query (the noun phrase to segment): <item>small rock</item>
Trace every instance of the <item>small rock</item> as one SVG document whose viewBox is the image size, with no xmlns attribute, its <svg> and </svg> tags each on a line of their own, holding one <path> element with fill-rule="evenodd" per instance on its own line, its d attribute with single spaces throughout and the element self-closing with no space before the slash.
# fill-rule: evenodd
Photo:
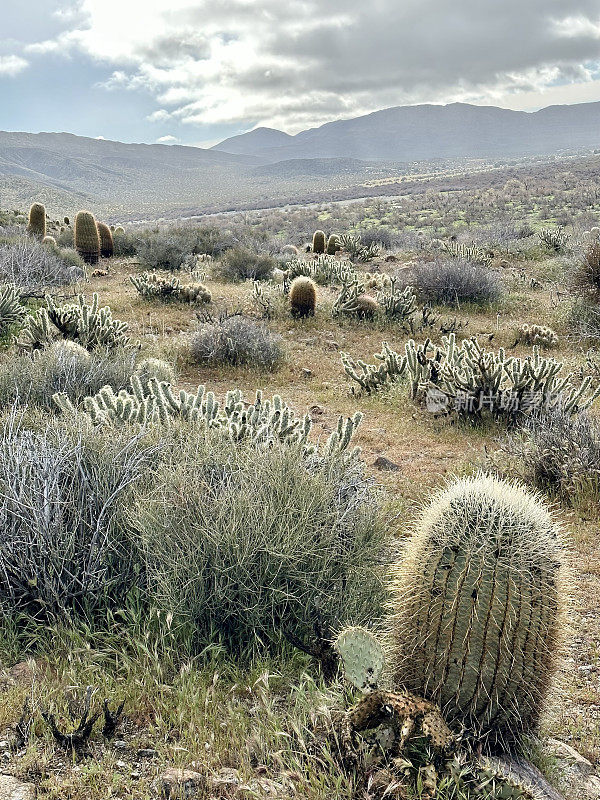
<svg viewBox="0 0 600 800">
<path fill-rule="evenodd" d="M 378 456 L 376 460 L 374 461 L 373 466 L 382 471 L 397 471 L 401 468 L 396 464 L 390 460 L 383 456 Z"/>
<path fill-rule="evenodd" d="M 125 741 L 123 740 L 115 740 L 113 744 L 114 748 L 117 749 L 126 749 L 127 745 Z"/>
<path fill-rule="evenodd" d="M 312 370 L 305 368 L 302 369 L 302 373 L 305 377 L 309 377 L 313 375 L 313 374 Z"/>
<path fill-rule="evenodd" d="M 139 780 L 141 777 L 141 772 L 137 771 L 133 771 L 135 772 L 131 772 L 130 776 L 132 780 Z"/>
<path fill-rule="evenodd" d="M 327 344 L 328 349 L 333 350 L 339 350 L 340 348 L 340 344 L 336 341 L 328 341 Z"/>
<path fill-rule="evenodd" d="M 36 794 L 35 787 L 31 784 L 22 782 L 11 776 L 5 775 L 0 775 L 0 800 L 34 800 Z"/>
<path fill-rule="evenodd" d="M 314 405 L 309 408 L 310 415 L 313 416 L 318 416 L 324 414 L 325 412 L 323 408 L 317 405 Z"/>
<path fill-rule="evenodd" d="M 128 766 L 127 762 L 120 760 L 118 760 L 115 765 L 118 769 L 126 769 Z"/>
<path fill-rule="evenodd" d="M 6 750 L 10 749 L 10 745 L 9 741 L 5 740 L 1 740 L 3 741 L 0 741 L 0 750 Z"/>
<path fill-rule="evenodd" d="M 564 742 L 554 739 L 548 739 L 548 745 L 553 755 L 559 759 L 567 762 L 570 767 L 574 769 L 582 775 L 592 775 L 594 772 L 594 768 L 590 761 L 585 758 L 572 747 Z"/>
<path fill-rule="evenodd" d="M 154 758 L 158 755 L 158 751 L 155 749 L 149 748 L 145 748 L 137 751 L 137 758 Z"/>
<path fill-rule="evenodd" d="M 208 787 L 206 779 L 202 774 L 190 770 L 171 768 L 165 771 L 153 784 L 153 788 L 160 798 L 178 800 L 196 797 L 205 792 Z"/>
</svg>

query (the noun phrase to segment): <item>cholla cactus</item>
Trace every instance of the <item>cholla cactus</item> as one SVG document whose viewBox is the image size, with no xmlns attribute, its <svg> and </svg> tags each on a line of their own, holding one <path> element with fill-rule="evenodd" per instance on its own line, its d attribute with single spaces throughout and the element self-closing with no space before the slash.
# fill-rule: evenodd
<svg viewBox="0 0 600 800">
<path fill-rule="evenodd" d="M 407 375 L 413 399 L 426 400 L 429 410 L 448 413 L 453 412 L 466 417 L 479 418 L 487 411 L 495 417 L 515 422 L 522 416 L 532 412 L 560 407 L 567 413 L 577 413 L 589 407 L 600 395 L 600 386 L 592 389 L 592 377 L 586 376 L 577 387 L 573 382 L 571 373 L 561 377 L 563 363 L 540 355 L 539 347 L 534 346 L 532 355 L 525 358 L 507 357 L 503 348 L 496 352 L 486 352 L 475 338 L 464 340 L 459 347 L 454 333 L 442 339 L 442 347 L 434 347 L 428 338 L 423 345 L 416 345 L 412 338 L 405 346 L 405 356 L 400 356 L 385 344 L 383 353 L 375 356 L 383 363 L 379 366 L 353 362 L 347 354 L 342 354 L 342 360 L 346 373 L 366 391 L 372 391 Z"/>
<path fill-rule="evenodd" d="M 175 380 L 175 372 L 171 364 L 163 360 L 155 358 L 148 358 L 141 361 L 135 368 L 135 374 L 139 380 L 145 395 L 149 394 L 150 381 L 156 380 L 160 383 L 165 383 L 172 385 Z"/>
<path fill-rule="evenodd" d="M 75 219 L 74 240 L 75 248 L 85 262 L 92 265 L 97 264 L 100 256 L 100 238 L 95 218 L 92 213 L 85 211 L 79 211 Z"/>
<path fill-rule="evenodd" d="M 28 225 L 27 229 L 30 234 L 42 240 L 46 235 L 46 211 L 44 205 L 40 203 L 33 203 L 30 208 L 28 220 Z"/>
<path fill-rule="evenodd" d="M 539 233 L 539 238 L 541 244 L 557 253 L 563 252 L 569 240 L 569 236 L 560 225 L 557 228 L 553 230 L 549 228 L 543 228 Z"/>
<path fill-rule="evenodd" d="M 350 262 L 343 260 L 338 260 L 328 255 L 323 255 L 316 259 L 307 260 L 293 259 L 287 264 L 287 276 L 290 281 L 297 277 L 302 276 L 312 278 L 318 285 L 324 285 L 339 284 L 356 276 L 356 272 Z"/>
<path fill-rule="evenodd" d="M 566 583 L 561 529 L 538 497 L 495 477 L 480 475 L 459 479 L 440 491 L 424 512 L 391 581 L 390 663 L 393 683 L 439 703 L 447 720 L 467 730 L 478 743 L 490 748 L 535 731 L 554 670 L 562 634 L 562 616 L 565 609 Z"/>
<path fill-rule="evenodd" d="M 469 245 L 463 243 L 449 242 L 443 242 L 442 246 L 445 252 L 453 258 L 458 258 L 467 260 L 473 263 L 480 264 L 484 266 L 491 266 L 492 260 L 491 256 L 483 249 L 477 246 L 474 242 Z"/>
<path fill-rule="evenodd" d="M 409 323 L 417 311 L 417 305 L 416 296 L 412 287 L 408 286 L 403 289 L 397 287 L 397 279 L 391 279 L 389 289 L 383 289 L 379 291 L 377 299 L 384 315 L 389 319 L 393 319 L 401 323 Z"/>
<path fill-rule="evenodd" d="M 311 426 L 310 416 L 298 417 L 277 394 L 270 400 L 264 400 L 262 392 L 257 391 L 254 404 L 245 404 L 240 390 L 229 390 L 222 405 L 213 394 L 201 385 L 195 394 L 184 392 L 174 393 L 169 384 L 152 378 L 145 387 L 137 374 L 131 378 L 131 391 L 123 390 L 116 394 L 110 386 L 105 386 L 96 396 L 84 398 L 83 408 L 93 424 L 110 427 L 137 424 L 145 427 L 155 425 L 169 426 L 177 420 L 204 428 L 218 429 L 234 441 L 247 440 L 260 446 L 270 447 L 274 442 L 300 446 L 306 456 L 320 456 L 326 458 L 345 451 L 355 458 L 359 451 L 349 447 L 362 418 L 358 413 L 351 418 L 338 420 L 338 425 L 321 450 L 308 442 Z M 64 394 L 55 394 L 53 400 L 63 412 L 71 414 L 81 413 Z"/>
<path fill-rule="evenodd" d="M 547 349 L 558 345 L 558 337 L 554 330 L 546 326 L 534 324 L 533 325 L 523 324 L 518 331 L 518 341 L 530 345 L 538 345 L 543 348 Z"/>
<path fill-rule="evenodd" d="M 381 249 L 377 244 L 373 242 L 368 245 L 363 245 L 362 240 L 360 235 L 350 234 L 344 234 L 339 237 L 338 241 L 341 248 L 348 253 L 351 259 L 359 262 L 366 263 L 381 254 Z"/>
<path fill-rule="evenodd" d="M 20 290 L 14 285 L 8 284 L 0 288 L 0 335 L 4 334 L 10 326 L 23 322 L 27 315 L 27 310 L 21 303 L 21 299 Z"/>
<path fill-rule="evenodd" d="M 101 349 L 111 349 L 131 346 L 131 341 L 127 334 L 129 325 L 122 321 L 113 319 L 110 307 L 99 307 L 99 297 L 95 292 L 91 305 L 86 304 L 84 296 L 80 295 L 77 303 L 57 307 L 50 296 L 46 296 L 46 305 L 38 310 L 34 315 L 27 317 L 27 321 L 16 343 L 22 349 L 31 351 L 42 347 L 59 338 L 69 339 L 78 343 L 88 350 Z"/>
<path fill-rule="evenodd" d="M 313 236 L 312 248 L 313 252 L 317 254 L 321 254 L 325 253 L 326 245 L 326 237 L 324 232 L 320 230 L 316 230 Z"/>
<path fill-rule="evenodd" d="M 210 303 L 212 298 L 210 291 L 203 284 L 199 283 L 184 286 L 178 277 L 167 278 L 159 275 L 155 272 L 150 273 L 146 272 L 139 275 L 130 276 L 130 281 L 141 295 L 146 298 L 174 299 L 195 304 L 203 304 Z"/>
</svg>

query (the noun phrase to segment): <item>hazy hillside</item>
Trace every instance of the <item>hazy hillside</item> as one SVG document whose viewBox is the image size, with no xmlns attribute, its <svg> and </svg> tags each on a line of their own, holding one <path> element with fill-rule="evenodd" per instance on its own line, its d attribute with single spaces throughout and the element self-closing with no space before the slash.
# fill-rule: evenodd
<svg viewBox="0 0 600 800">
<path fill-rule="evenodd" d="M 287 138 L 284 144 L 273 145 L 278 132 L 270 130 L 268 136 L 260 129 L 226 140 L 215 147 L 215 151 L 258 155 L 273 161 L 298 158 L 354 158 L 370 160 L 411 161 L 438 158 L 494 158 L 512 155 L 547 154 L 561 150 L 600 146 L 600 103 L 554 106 L 533 113 L 519 112 L 498 108 L 456 103 L 448 105 L 422 105 L 390 108 L 357 118 L 332 122 Z"/>
</svg>

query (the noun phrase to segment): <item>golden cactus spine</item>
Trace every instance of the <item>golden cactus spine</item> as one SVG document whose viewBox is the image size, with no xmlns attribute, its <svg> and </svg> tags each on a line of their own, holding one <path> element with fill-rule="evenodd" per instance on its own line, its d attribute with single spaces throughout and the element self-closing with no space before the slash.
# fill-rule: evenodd
<svg viewBox="0 0 600 800">
<path fill-rule="evenodd" d="M 27 230 L 32 235 L 42 239 L 46 236 L 46 211 L 44 205 L 36 202 L 31 205 L 29 213 Z"/>
<path fill-rule="evenodd" d="M 300 318 L 314 315 L 316 306 L 317 296 L 316 286 L 312 279 L 304 276 L 299 276 L 293 280 L 290 289 L 290 306 L 292 315 Z"/>
<path fill-rule="evenodd" d="M 567 590 L 561 530 L 540 499 L 521 488 L 491 476 L 481 475 L 458 479 L 437 494 L 425 511 L 407 545 L 406 556 L 396 568 L 391 587 L 393 612 L 390 624 L 391 662 L 394 684 L 439 703 L 447 722 L 460 726 L 488 748 L 503 747 L 524 735 L 535 732 L 554 671 L 561 643 Z"/>
<path fill-rule="evenodd" d="M 326 246 L 326 240 L 325 233 L 321 230 L 316 230 L 313 236 L 312 249 L 314 253 L 319 254 L 324 254 Z"/>
<path fill-rule="evenodd" d="M 84 261 L 89 264 L 96 264 L 100 256 L 100 238 L 95 218 L 92 213 L 85 211 L 79 211 L 75 220 L 74 242 L 77 251 Z"/>
</svg>

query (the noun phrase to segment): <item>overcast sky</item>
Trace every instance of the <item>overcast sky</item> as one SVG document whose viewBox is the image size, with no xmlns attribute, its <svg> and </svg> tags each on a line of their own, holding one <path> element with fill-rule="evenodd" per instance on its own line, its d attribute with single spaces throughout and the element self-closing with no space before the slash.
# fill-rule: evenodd
<svg viewBox="0 0 600 800">
<path fill-rule="evenodd" d="M 394 105 L 461 101 L 530 110 L 557 103 L 600 101 L 600 0 L 335 0 L 28 0 L 0 0 L 0 130 L 58 131 L 130 141 L 206 144 L 265 124 L 292 133 L 342 117 L 351 117 Z"/>
</svg>

